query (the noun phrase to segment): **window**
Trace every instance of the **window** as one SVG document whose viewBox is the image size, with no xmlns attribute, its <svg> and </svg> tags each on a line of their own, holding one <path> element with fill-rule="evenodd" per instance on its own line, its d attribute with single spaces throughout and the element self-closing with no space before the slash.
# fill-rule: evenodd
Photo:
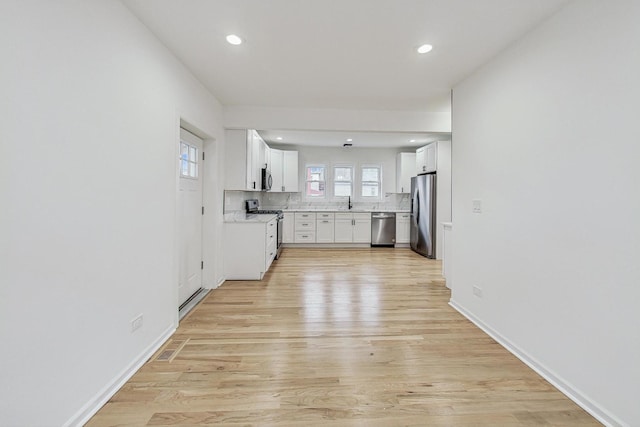
<svg viewBox="0 0 640 427">
<path fill-rule="evenodd" d="M 361 193 L 362 197 L 379 198 L 380 196 L 380 185 L 381 181 L 380 176 L 380 166 L 363 166 L 362 168 Z"/>
<path fill-rule="evenodd" d="M 320 198 L 325 196 L 325 166 L 306 166 L 306 189 L 305 193 L 307 197 L 312 198 Z"/>
<path fill-rule="evenodd" d="M 334 197 L 347 197 L 352 195 L 353 168 L 350 166 L 334 166 Z"/>
<path fill-rule="evenodd" d="M 194 178 L 194 179 L 198 177 L 198 148 L 181 141 L 180 146 L 180 173 L 181 177 L 190 178 Z"/>
</svg>

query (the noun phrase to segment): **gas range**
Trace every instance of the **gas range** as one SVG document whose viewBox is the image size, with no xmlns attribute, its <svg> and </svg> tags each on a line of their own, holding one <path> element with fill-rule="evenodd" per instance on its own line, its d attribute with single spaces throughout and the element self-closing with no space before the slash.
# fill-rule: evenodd
<svg viewBox="0 0 640 427">
<path fill-rule="evenodd" d="M 278 259 L 282 250 L 283 230 L 283 226 L 284 214 L 282 210 L 274 210 L 264 209 L 262 210 L 258 209 L 259 205 L 259 201 L 256 199 L 247 199 L 246 202 L 246 210 L 247 214 L 272 214 L 277 215 L 277 248 L 276 255 L 275 259 Z"/>
<path fill-rule="evenodd" d="M 251 213 L 260 214 L 274 214 L 278 216 L 278 219 L 283 219 L 284 217 L 283 211 L 281 210 L 271 210 L 267 209 L 265 210 L 256 210 L 251 212 Z"/>
<path fill-rule="evenodd" d="M 283 219 L 284 215 L 282 210 L 264 209 L 258 209 L 259 205 L 259 201 L 256 199 L 247 199 L 246 202 L 246 210 L 247 214 L 273 214 L 277 215 L 279 220 Z"/>
</svg>

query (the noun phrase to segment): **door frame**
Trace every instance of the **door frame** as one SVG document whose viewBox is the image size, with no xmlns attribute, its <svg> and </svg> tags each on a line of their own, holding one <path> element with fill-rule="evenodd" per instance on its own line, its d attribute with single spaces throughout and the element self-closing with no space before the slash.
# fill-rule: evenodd
<svg viewBox="0 0 640 427">
<path fill-rule="evenodd" d="M 192 122 L 185 119 L 183 115 L 177 113 L 175 122 L 174 151 L 174 186 L 173 190 L 174 198 L 174 207 L 173 244 L 174 248 L 173 261 L 173 308 L 175 315 L 175 327 L 177 327 L 180 319 L 179 276 L 180 247 L 179 242 L 179 207 L 178 194 L 180 182 L 180 147 L 181 137 L 180 133 L 181 127 L 203 140 L 203 147 L 202 152 L 206 154 L 201 166 L 202 188 L 202 204 L 205 208 L 202 218 L 202 256 L 204 263 L 201 279 L 201 287 L 207 292 L 201 292 L 195 300 L 194 305 L 206 295 L 208 291 L 218 286 L 217 279 L 219 275 L 218 268 L 213 262 L 208 263 L 204 258 L 215 258 L 206 255 L 219 249 L 214 246 L 214 242 L 220 240 L 221 230 L 215 229 L 211 230 L 208 224 L 215 224 L 219 223 L 219 217 L 216 200 L 221 199 L 216 196 L 221 187 L 222 178 L 218 172 L 219 157 L 216 148 L 216 138 Z M 204 195 L 211 192 L 211 196 Z"/>
</svg>

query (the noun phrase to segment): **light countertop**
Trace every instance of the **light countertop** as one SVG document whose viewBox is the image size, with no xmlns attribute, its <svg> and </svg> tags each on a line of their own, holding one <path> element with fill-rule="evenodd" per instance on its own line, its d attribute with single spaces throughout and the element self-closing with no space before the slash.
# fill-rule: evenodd
<svg viewBox="0 0 640 427">
<path fill-rule="evenodd" d="M 247 214 L 243 211 L 233 212 L 224 214 L 224 222 L 229 223 L 266 223 L 278 217 L 274 214 Z"/>
<path fill-rule="evenodd" d="M 408 209 L 350 209 L 352 210 L 345 209 L 325 208 L 327 209 L 319 208 L 290 208 L 288 209 L 283 209 L 283 212 L 325 212 L 348 213 L 361 213 L 382 212 L 386 212 L 407 213 L 411 211 Z"/>
</svg>

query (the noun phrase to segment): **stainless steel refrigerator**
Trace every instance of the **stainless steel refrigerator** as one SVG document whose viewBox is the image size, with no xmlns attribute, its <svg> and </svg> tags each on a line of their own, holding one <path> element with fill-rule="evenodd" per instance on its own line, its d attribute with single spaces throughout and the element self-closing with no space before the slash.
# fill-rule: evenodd
<svg viewBox="0 0 640 427">
<path fill-rule="evenodd" d="M 428 258 L 435 259 L 436 229 L 436 172 L 420 175 L 411 178 L 411 196 L 410 233 L 410 247 L 416 252 Z"/>
</svg>

